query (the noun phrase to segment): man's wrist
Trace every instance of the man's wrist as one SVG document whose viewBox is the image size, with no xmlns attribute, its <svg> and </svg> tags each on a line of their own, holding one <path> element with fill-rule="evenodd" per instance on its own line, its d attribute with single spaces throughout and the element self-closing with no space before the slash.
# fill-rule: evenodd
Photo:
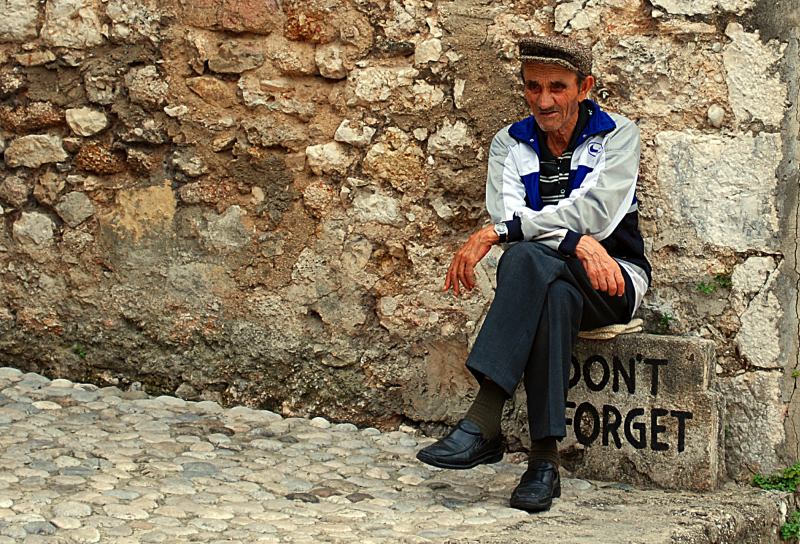
<svg viewBox="0 0 800 544">
<path fill-rule="evenodd" d="M 501 222 L 493 225 L 493 229 L 495 233 L 498 237 L 498 242 L 503 243 L 508 240 L 508 235 L 509 231 L 507 226 L 505 222 Z"/>
<path fill-rule="evenodd" d="M 496 231 L 493 225 L 489 225 L 483 229 L 482 237 L 484 241 L 493 245 L 500 243 L 500 237 Z"/>
<path fill-rule="evenodd" d="M 574 231 L 568 230 L 566 235 L 559 245 L 558 251 L 565 255 L 578 256 L 577 251 L 578 245 L 583 237 L 583 235 Z"/>
</svg>

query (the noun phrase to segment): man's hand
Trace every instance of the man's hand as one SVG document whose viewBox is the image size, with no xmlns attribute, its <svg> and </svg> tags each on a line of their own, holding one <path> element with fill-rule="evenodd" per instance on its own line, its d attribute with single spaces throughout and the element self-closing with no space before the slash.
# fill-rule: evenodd
<svg viewBox="0 0 800 544">
<path fill-rule="evenodd" d="M 607 252 L 601 244 L 589 235 L 583 235 L 575 248 L 575 254 L 582 264 L 594 289 L 607 293 L 612 296 L 620 296 L 624 294 L 625 285 L 620 266 Z"/>
<path fill-rule="evenodd" d="M 465 244 L 456 253 L 447 272 L 444 287 L 444 292 L 452 287 L 456 296 L 460 295 L 460 283 L 468 290 L 472 290 L 475 285 L 474 267 L 489 251 L 493 245 L 499 242 L 499 237 L 495 231 L 493 225 L 489 225 L 472 234 Z"/>
</svg>

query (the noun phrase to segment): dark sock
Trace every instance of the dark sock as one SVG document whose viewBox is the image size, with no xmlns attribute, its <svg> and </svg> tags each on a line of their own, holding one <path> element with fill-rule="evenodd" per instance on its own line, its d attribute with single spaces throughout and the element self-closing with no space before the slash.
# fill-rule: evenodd
<svg viewBox="0 0 800 544">
<path fill-rule="evenodd" d="M 495 383 L 485 377 L 481 383 L 479 391 L 473 403 L 465 415 L 465 419 L 468 419 L 478 425 L 484 438 L 489 439 L 496 438 L 501 432 L 500 421 L 504 404 L 507 399 L 506 392 Z"/>
<path fill-rule="evenodd" d="M 529 460 L 546 460 L 552 462 L 558 467 L 560 463 L 560 459 L 557 444 L 557 439 L 554 437 L 548 437 L 532 441 L 529 456 Z"/>
</svg>

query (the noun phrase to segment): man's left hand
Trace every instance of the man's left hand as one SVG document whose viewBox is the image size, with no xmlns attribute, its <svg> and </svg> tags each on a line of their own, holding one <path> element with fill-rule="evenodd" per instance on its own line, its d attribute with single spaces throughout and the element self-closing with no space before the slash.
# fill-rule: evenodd
<svg viewBox="0 0 800 544">
<path fill-rule="evenodd" d="M 600 291 L 605 292 L 612 296 L 623 296 L 625 285 L 620 266 L 607 252 L 599 242 L 590 236 L 583 235 L 575 248 L 575 254 L 582 264 L 593 288 Z"/>
<path fill-rule="evenodd" d="M 475 285 L 474 269 L 477 264 L 489 251 L 493 245 L 499 242 L 499 237 L 495 231 L 493 225 L 489 225 L 472 234 L 465 244 L 460 248 L 454 257 L 447 272 L 444 287 L 444 292 L 452 287 L 456 296 L 460 295 L 460 284 L 466 289 L 471 291 Z"/>
</svg>

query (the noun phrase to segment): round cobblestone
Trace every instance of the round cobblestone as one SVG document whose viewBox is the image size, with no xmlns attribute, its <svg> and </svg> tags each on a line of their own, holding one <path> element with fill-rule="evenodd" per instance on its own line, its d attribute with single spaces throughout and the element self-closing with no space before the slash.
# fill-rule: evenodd
<svg viewBox="0 0 800 544">
<path fill-rule="evenodd" d="M 714 524 L 712 513 L 734 503 L 729 493 L 712 509 L 709 496 L 636 490 L 631 487 L 599 486 L 584 479 L 562 477 L 564 498 L 555 501 L 551 511 L 536 517 L 508 507 L 508 496 L 526 467 L 505 462 L 464 471 L 446 471 L 422 465 L 414 457 L 418 447 L 434 442 L 407 425 L 385 434 L 375 428 L 360 429 L 349 423 L 332 424 L 322 416 L 309 420 L 241 407 L 226 410 L 213 402 L 188 402 L 170 397 L 149 398 L 143 391 L 122 391 L 115 387 L 100 388 L 0 367 L 0 542 L 44 543 L 149 542 L 251 543 L 256 542 L 401 542 L 639 542 L 647 530 L 636 527 L 644 520 L 661 530 L 677 515 L 680 541 L 710 542 L 685 535 L 694 526 L 700 536 L 708 533 L 699 520 Z M 755 503 L 757 490 L 733 492 Z M 661 504 L 662 518 L 652 507 Z M 679 518 L 682 511 L 697 513 Z"/>
</svg>

